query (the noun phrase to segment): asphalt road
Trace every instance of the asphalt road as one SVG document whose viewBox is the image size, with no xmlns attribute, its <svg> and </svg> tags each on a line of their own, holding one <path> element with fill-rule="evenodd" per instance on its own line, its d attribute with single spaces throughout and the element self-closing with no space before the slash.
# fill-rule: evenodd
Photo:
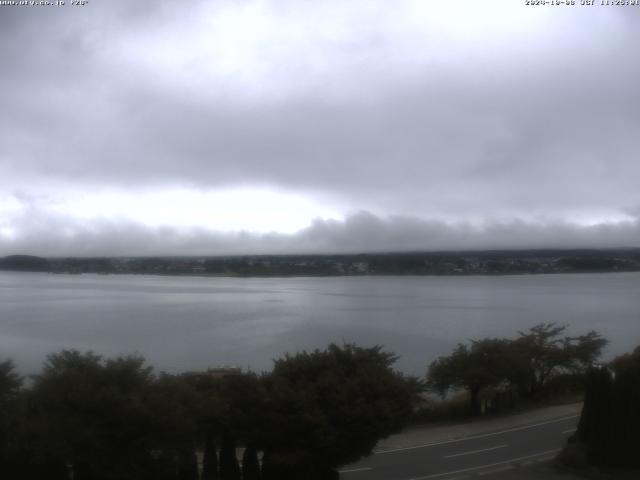
<svg viewBox="0 0 640 480">
<path fill-rule="evenodd" d="M 486 478 L 504 471 L 554 457 L 566 442 L 569 435 L 574 432 L 579 416 L 572 415 L 532 424 L 451 440 L 378 452 L 357 463 L 341 468 L 340 478 L 344 480 L 418 480 L 439 479 L 446 480 L 470 477 Z"/>
</svg>

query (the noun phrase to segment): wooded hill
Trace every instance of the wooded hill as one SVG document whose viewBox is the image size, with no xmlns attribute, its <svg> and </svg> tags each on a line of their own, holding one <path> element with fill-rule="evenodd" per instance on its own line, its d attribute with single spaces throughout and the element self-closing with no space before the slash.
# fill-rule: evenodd
<svg viewBox="0 0 640 480">
<path fill-rule="evenodd" d="M 183 257 L 83 257 L 47 258 L 24 255 L 14 255 L 0 258 L 0 270 L 72 273 L 196 275 L 257 276 L 328 276 L 351 275 L 450 275 L 564 273 L 640 271 L 640 249 L 578 250 L 510 250 L 447 252 L 413 252 L 313 255 L 262 255 Z"/>
</svg>

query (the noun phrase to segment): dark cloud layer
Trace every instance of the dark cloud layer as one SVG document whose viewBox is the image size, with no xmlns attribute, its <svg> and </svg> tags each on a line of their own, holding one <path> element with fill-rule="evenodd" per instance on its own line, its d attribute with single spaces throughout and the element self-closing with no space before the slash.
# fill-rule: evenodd
<svg viewBox="0 0 640 480">
<path fill-rule="evenodd" d="M 421 248 L 505 246 L 637 245 L 634 213 L 640 204 L 640 163 L 636 160 L 640 139 L 640 63 L 636 52 L 640 9 L 577 9 L 552 12 L 536 27 L 495 37 L 489 31 L 465 41 L 429 22 L 422 29 L 396 19 L 383 2 L 359 3 L 350 11 L 336 1 L 313 7 L 289 2 L 192 2 L 189 9 L 179 2 L 146 2 L 100 1 L 82 9 L 2 7 L 0 11 L 0 193 L 23 191 L 33 196 L 57 188 L 92 189 L 108 185 L 132 191 L 150 186 L 212 189 L 240 185 L 256 185 L 333 196 L 349 211 L 378 211 L 383 217 L 356 215 L 341 221 L 319 221 L 295 235 L 214 234 L 204 230 L 182 233 L 170 226 L 160 234 L 138 225 L 97 219 L 87 225 L 74 218 L 43 217 L 23 223 L 11 220 L 12 236 L 0 237 L 1 248 L 55 253 L 64 251 L 142 253 L 146 244 L 152 252 L 229 251 L 241 245 L 249 251 Z M 624 223 L 586 228 L 575 226 L 577 215 L 593 224 L 614 219 Z M 296 34 L 295 25 L 306 19 L 318 29 Z M 487 226 L 480 229 L 467 226 L 479 219 Z M 537 217 L 553 218 L 540 224 Z"/>
<path fill-rule="evenodd" d="M 23 252 L 41 255 L 56 256 L 201 255 L 244 254 L 325 253 L 342 253 L 439 250 L 497 249 L 524 248 L 595 248 L 636 246 L 640 233 L 640 221 L 636 220 L 614 224 L 603 224 L 581 227 L 561 222 L 541 224 L 529 223 L 516 220 L 475 226 L 465 223 L 449 224 L 401 216 L 382 218 L 367 212 L 362 212 L 348 216 L 344 221 L 315 219 L 309 227 L 293 234 L 272 233 L 268 234 L 218 232 L 200 228 L 150 227 L 131 222 L 98 221 L 82 222 L 73 219 L 48 215 L 41 217 L 31 211 L 31 216 L 16 223 L 20 234 L 12 238 L 0 238 L 0 255 Z"/>
</svg>

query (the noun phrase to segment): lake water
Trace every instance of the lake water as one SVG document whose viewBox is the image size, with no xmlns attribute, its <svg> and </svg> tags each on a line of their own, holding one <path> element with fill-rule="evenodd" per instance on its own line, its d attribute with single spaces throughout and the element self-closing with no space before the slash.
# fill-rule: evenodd
<svg viewBox="0 0 640 480">
<path fill-rule="evenodd" d="M 630 350 L 640 343 L 640 273 L 438 277 L 221 278 L 118 275 L 62 275 L 0 272 L 0 358 L 13 357 L 22 373 L 36 372 L 47 354 L 68 347 L 110 355 L 139 352 L 160 370 L 177 371 L 229 364 L 260 370 L 270 369 L 272 359 L 296 350 L 322 348 L 330 342 L 355 342 L 363 346 L 381 344 L 401 357 L 395 366 L 408 373 L 423 374 L 430 360 L 451 350 L 457 342 L 490 336 L 514 336 L 520 331 L 543 321 L 569 325 L 571 335 L 596 330 L 612 341 L 605 354 L 609 357 Z"/>
</svg>

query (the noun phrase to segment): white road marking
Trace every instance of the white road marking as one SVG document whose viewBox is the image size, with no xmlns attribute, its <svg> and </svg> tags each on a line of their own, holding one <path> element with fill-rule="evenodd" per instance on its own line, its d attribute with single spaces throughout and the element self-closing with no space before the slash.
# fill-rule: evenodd
<svg viewBox="0 0 640 480">
<path fill-rule="evenodd" d="M 546 457 L 540 458 L 535 460 L 536 463 L 540 463 L 545 462 L 552 460 L 555 456 L 556 455 L 551 455 Z"/>
<path fill-rule="evenodd" d="M 360 467 L 362 468 L 358 468 L 343 470 L 339 470 L 339 473 L 351 473 L 353 472 L 368 471 L 373 469 L 370 467 Z"/>
<path fill-rule="evenodd" d="M 443 458 L 451 458 L 468 455 L 499 449 L 508 447 L 507 443 L 499 446 L 490 447 L 482 449 L 475 450 L 461 453 L 444 456 Z"/>
<path fill-rule="evenodd" d="M 516 467 L 512 465 L 508 465 L 500 467 L 490 470 L 483 471 L 478 473 L 479 476 L 489 475 L 513 469 Z"/>
<path fill-rule="evenodd" d="M 466 468 L 459 470 L 428 475 L 426 476 L 414 477 L 409 480 L 424 480 L 462 473 L 489 468 L 516 462 L 527 459 L 541 456 L 559 452 L 561 449 L 556 449 L 552 450 L 546 451 L 530 455 L 507 460 L 479 466 Z"/>
<path fill-rule="evenodd" d="M 576 431 L 578 429 L 574 428 L 572 429 L 565 430 L 561 432 L 563 435 L 572 433 Z"/>
<path fill-rule="evenodd" d="M 496 432 L 476 435 L 460 438 L 443 441 L 424 444 L 414 446 L 397 448 L 393 449 L 375 451 L 372 453 L 378 455 L 423 448 L 440 445 L 448 444 L 498 435 L 511 432 L 529 429 L 549 424 L 562 422 L 563 421 L 579 417 L 581 415 L 577 414 L 575 415 L 569 416 L 543 422 L 535 424 L 512 428 Z"/>
</svg>

